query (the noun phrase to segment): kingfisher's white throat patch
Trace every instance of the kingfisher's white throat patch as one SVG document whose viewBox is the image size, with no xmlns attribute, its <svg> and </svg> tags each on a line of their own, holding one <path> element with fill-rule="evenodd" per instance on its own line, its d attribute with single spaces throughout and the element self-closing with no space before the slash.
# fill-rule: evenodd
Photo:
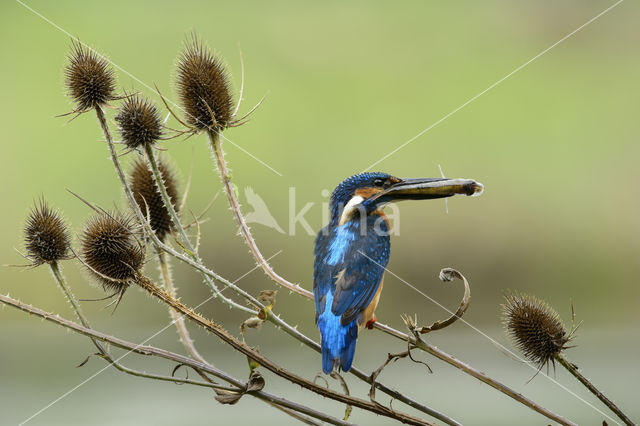
<svg viewBox="0 0 640 426">
<path fill-rule="evenodd" d="M 344 208 L 338 225 L 342 225 L 349 220 L 352 215 L 357 211 L 359 205 L 364 201 L 363 197 L 359 195 L 355 195 L 355 196 L 351 198 Z"/>
</svg>

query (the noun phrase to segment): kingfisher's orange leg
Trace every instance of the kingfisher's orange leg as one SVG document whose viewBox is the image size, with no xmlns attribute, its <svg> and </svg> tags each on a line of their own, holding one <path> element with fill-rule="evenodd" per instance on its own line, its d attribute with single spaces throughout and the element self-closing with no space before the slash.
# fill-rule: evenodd
<svg viewBox="0 0 640 426">
<path fill-rule="evenodd" d="M 375 314 L 366 322 L 365 326 L 367 329 L 372 330 L 377 319 L 375 315 Z"/>
</svg>

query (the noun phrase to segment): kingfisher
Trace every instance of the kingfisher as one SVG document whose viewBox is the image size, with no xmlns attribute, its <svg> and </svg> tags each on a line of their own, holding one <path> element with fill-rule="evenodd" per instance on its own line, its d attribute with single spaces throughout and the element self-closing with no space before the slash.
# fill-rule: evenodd
<svg viewBox="0 0 640 426">
<path fill-rule="evenodd" d="M 328 225 L 321 229 L 316 238 L 313 288 L 316 312 L 315 320 L 321 334 L 322 368 L 325 374 L 350 370 L 354 356 L 359 329 L 365 326 L 371 330 L 376 320 L 375 314 L 383 284 L 383 276 L 390 257 L 389 221 L 382 209 L 388 203 L 403 200 L 439 199 L 459 194 L 470 196 L 482 194 L 483 185 L 471 179 L 429 178 L 403 179 L 384 173 L 362 173 L 350 177 L 341 182 L 332 193 L 329 206 L 330 218 Z"/>
</svg>

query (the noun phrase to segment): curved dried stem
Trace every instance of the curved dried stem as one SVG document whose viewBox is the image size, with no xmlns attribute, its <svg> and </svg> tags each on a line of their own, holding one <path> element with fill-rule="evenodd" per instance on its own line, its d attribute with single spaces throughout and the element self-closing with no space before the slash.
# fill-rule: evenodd
<svg viewBox="0 0 640 426">
<path fill-rule="evenodd" d="M 253 107 L 245 114 L 240 118 L 229 123 L 227 127 L 238 127 L 242 125 L 247 123 L 249 120 L 250 115 L 254 112 L 259 108 L 266 98 L 267 94 L 265 94 L 258 102 L 254 107 Z"/>
<path fill-rule="evenodd" d="M 442 282 L 449 282 L 456 278 L 463 281 L 464 287 L 464 294 L 457 311 L 448 318 L 442 321 L 437 321 L 428 326 L 417 327 L 417 317 L 412 318 L 406 315 L 403 315 L 404 322 L 412 333 L 426 334 L 432 331 L 440 330 L 452 324 L 462 317 L 466 311 L 470 303 L 470 287 L 466 278 L 458 271 L 452 268 L 445 268 L 440 271 L 439 277 Z"/>
</svg>

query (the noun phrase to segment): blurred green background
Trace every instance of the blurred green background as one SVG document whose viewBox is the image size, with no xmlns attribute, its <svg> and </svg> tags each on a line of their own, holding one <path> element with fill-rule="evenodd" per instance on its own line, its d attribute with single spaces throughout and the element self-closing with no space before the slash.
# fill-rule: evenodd
<svg viewBox="0 0 640 426">
<path fill-rule="evenodd" d="M 394 236 L 390 270 L 452 310 L 457 304 L 462 290 L 436 280 L 441 267 L 452 266 L 463 272 L 472 283 L 472 303 L 465 319 L 510 349 L 498 315 L 503 291 L 508 288 L 536 294 L 555 306 L 569 325 L 572 299 L 579 319 L 585 321 L 569 357 L 634 419 L 640 418 L 635 384 L 640 380 L 638 332 L 640 200 L 637 194 L 639 146 L 638 141 L 639 5 L 624 2 L 374 167 L 402 177 L 439 176 L 438 163 L 448 176 L 476 178 L 487 186 L 482 198 L 451 198 L 447 215 L 443 201 L 400 204 L 399 236 Z M 341 180 L 368 167 L 613 4 L 609 1 L 365 2 L 128 2 L 30 1 L 25 3 L 64 30 L 96 48 L 129 73 L 173 98 L 175 61 L 187 33 L 194 30 L 227 61 L 236 92 L 240 85 L 239 45 L 246 63 L 245 112 L 268 91 L 267 99 L 247 125 L 227 131 L 226 152 L 246 210 L 245 191 L 249 186 L 262 198 L 281 227 L 288 232 L 290 188 L 295 188 L 295 212 L 314 202 L 305 217 L 314 230 L 320 229 L 328 192 Z M 54 116 L 73 109 L 63 90 L 63 69 L 71 38 L 17 2 L 0 4 L 2 52 L 0 91 L 2 209 L 0 215 L 0 263 L 19 264 L 25 214 L 41 194 L 61 210 L 77 235 L 89 211 L 66 191 L 66 187 L 105 207 L 126 206 L 94 116 L 88 113 L 71 122 Z M 220 406 L 208 390 L 144 381 L 107 369 L 31 420 L 32 425 L 138 424 L 294 423 L 291 419 L 249 397 L 234 406 Z M 88 340 L 9 308 L 0 309 L 0 410 L 3 424 L 18 424 L 100 371 L 106 364 L 95 358 L 82 368 L 74 367 L 94 350 Z M 380 379 L 466 424 L 546 424 L 546 420 L 481 383 L 428 356 L 420 355 L 435 372 L 401 360 L 384 372 Z M 461 322 L 429 338 L 434 344 L 580 424 L 598 424 L 605 417 L 542 375 L 527 384 L 534 371 L 504 354 L 487 339 Z M 167 309 L 133 289 L 112 317 L 103 302 L 83 303 L 96 328 L 133 341 L 142 341 L 169 323 Z M 201 251 L 208 265 L 232 280 L 254 267 L 221 195 L 207 215 Z M 258 224 L 253 226 L 256 239 L 279 273 L 311 289 L 313 238 L 299 224 L 292 236 Z M 193 181 L 188 208 L 200 212 L 221 187 L 203 136 L 163 143 L 184 187 L 193 163 Z M 44 266 L 32 271 L 1 268 L 0 291 L 69 318 L 73 316 Z M 447 313 L 394 277 L 387 276 L 377 318 L 401 329 L 400 313 L 417 313 L 423 323 L 446 317 Z M 320 370 L 320 357 L 267 325 L 259 332 L 249 331 L 248 342 L 309 379 Z M 404 345 L 380 333 L 365 331 L 361 335 L 355 364 L 370 372 Z M 283 317 L 316 339 L 312 303 L 280 291 L 276 307 Z M 193 330 L 199 349 L 216 364 L 243 378 L 247 373 L 245 361 L 211 337 Z M 197 274 L 175 263 L 176 280 L 186 303 L 196 305 L 210 296 Z M 340 415 L 343 408 L 293 387 L 267 374 L 267 389 Z M 102 297 L 100 289 L 87 285 L 79 266 L 70 260 L 63 268 L 79 298 Z M 211 300 L 201 310 L 236 333 L 244 317 Z M 603 406 L 560 369 L 554 379 L 603 411 Z M 124 359 L 125 364 L 168 374 L 174 366 L 133 356 Z M 276 287 L 258 270 L 239 282 L 250 292 Z M 171 327 L 149 343 L 182 352 Z M 157 97 L 125 73 L 118 70 L 119 85 Z M 388 421 L 356 410 L 350 420 L 362 424 L 384 424 Z M 348 377 L 353 393 L 366 399 L 366 386 Z M 147 274 L 158 275 L 151 255 Z"/>
</svg>

